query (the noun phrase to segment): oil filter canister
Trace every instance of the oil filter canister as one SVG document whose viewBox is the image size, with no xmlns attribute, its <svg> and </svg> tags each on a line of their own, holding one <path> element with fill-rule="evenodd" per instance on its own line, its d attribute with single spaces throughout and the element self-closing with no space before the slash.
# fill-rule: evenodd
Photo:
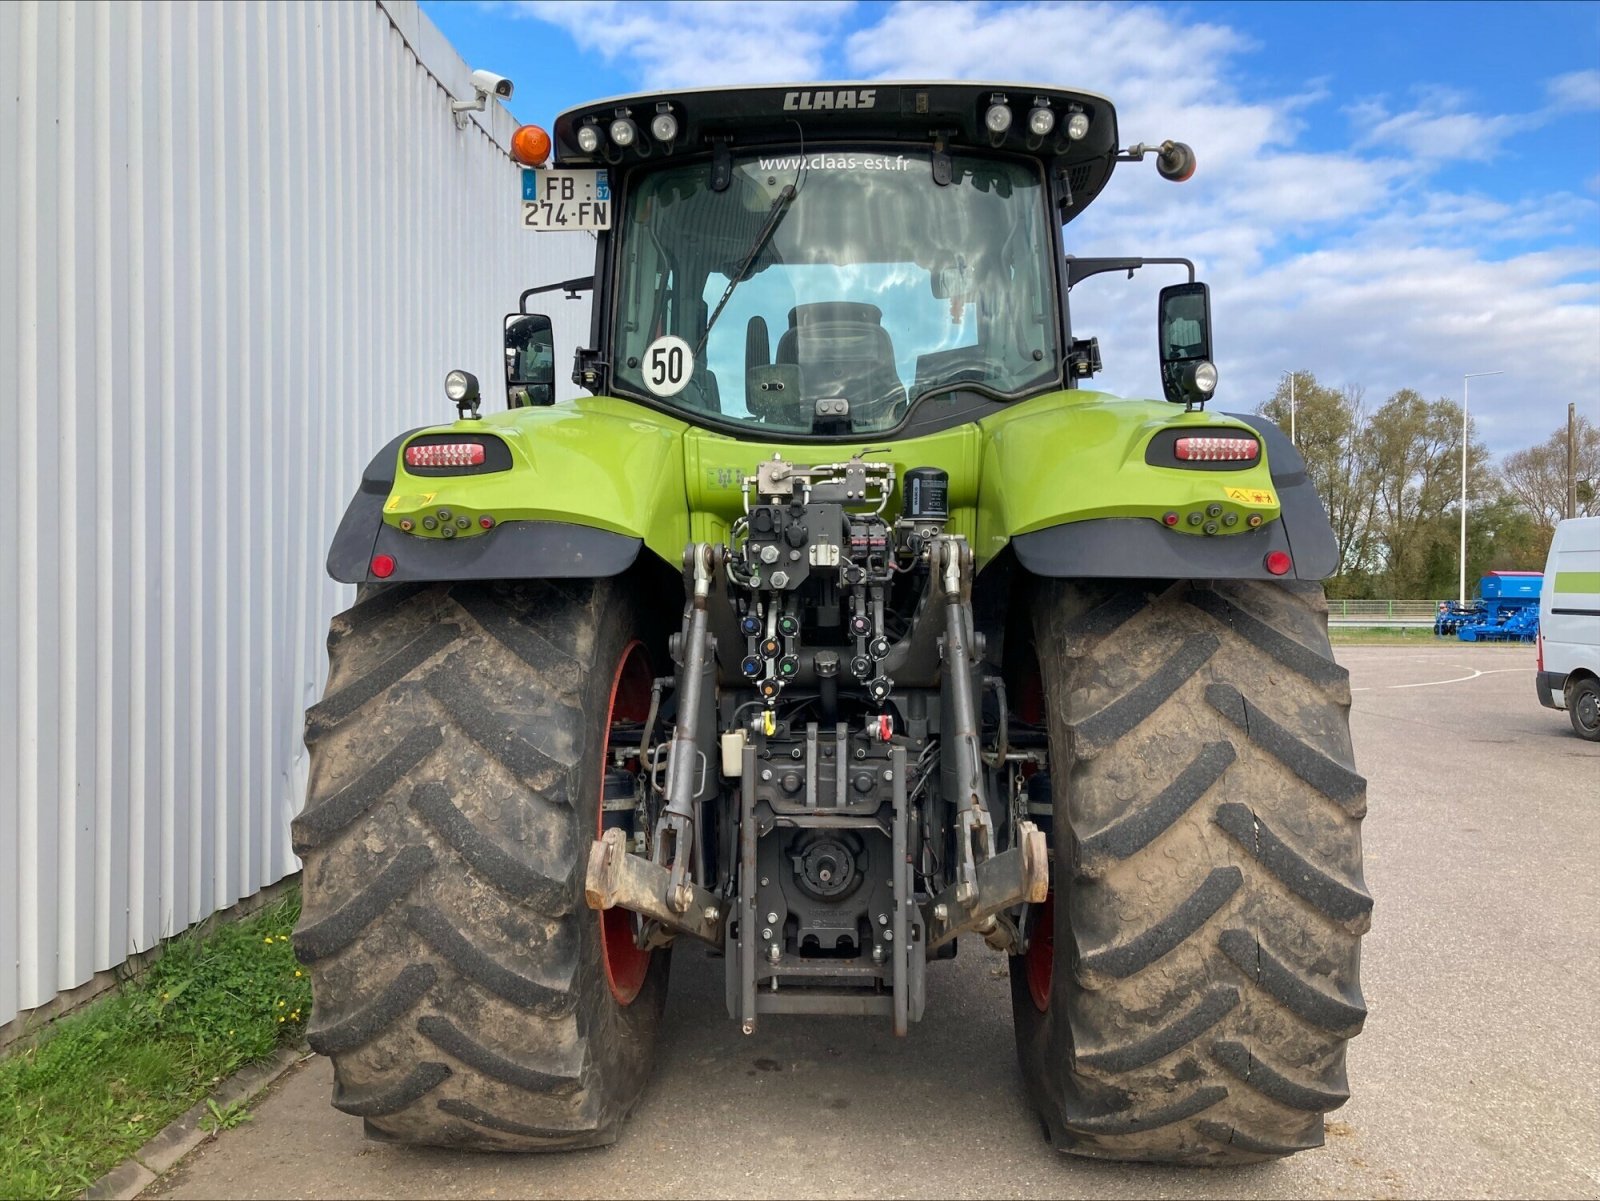
<svg viewBox="0 0 1600 1201">
<path fill-rule="evenodd" d="M 917 522 L 944 523 L 949 519 L 949 477 L 946 471 L 932 467 L 918 467 L 907 471 L 904 478 L 905 502 L 903 517 Z"/>
</svg>

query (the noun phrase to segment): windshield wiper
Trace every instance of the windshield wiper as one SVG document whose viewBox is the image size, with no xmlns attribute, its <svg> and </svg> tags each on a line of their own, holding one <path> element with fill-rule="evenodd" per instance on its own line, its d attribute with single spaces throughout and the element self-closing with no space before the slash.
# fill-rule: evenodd
<svg viewBox="0 0 1600 1201">
<path fill-rule="evenodd" d="M 713 327 L 738 284 L 742 281 L 757 258 L 770 241 L 797 194 L 797 188 L 793 184 L 785 186 L 775 199 L 765 223 L 737 271 L 730 280 L 694 350 L 694 358 L 698 359 Z"/>
</svg>

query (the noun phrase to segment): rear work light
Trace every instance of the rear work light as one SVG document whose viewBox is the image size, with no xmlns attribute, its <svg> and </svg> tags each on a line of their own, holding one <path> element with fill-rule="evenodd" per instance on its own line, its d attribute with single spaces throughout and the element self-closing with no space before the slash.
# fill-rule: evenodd
<svg viewBox="0 0 1600 1201">
<path fill-rule="evenodd" d="M 1259 456 L 1259 444 L 1255 439 L 1246 437 L 1191 436 L 1177 438 L 1174 450 L 1177 459 L 1188 461 L 1253 461 Z"/>
<path fill-rule="evenodd" d="M 466 467 L 482 465 L 485 461 L 485 447 L 478 443 L 429 443 L 409 446 L 405 452 L 405 460 L 408 467 L 434 468 L 449 467 Z"/>
</svg>

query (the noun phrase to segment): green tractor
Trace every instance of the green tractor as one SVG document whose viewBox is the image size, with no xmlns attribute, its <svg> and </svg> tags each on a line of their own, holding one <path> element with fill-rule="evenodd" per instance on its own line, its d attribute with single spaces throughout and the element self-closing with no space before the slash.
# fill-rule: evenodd
<svg viewBox="0 0 1600 1201">
<path fill-rule="evenodd" d="M 328 569 L 360 597 L 331 627 L 329 689 L 306 719 L 312 779 L 293 843 L 304 859 L 304 914 L 294 942 L 316 989 L 310 1044 L 336 1064 L 335 1105 L 387 1140 L 480 1149 L 565 1149 L 613 1142 L 650 1075 L 675 943 L 706 943 L 725 965 L 727 1014 L 747 1036 L 774 1015 L 855 1014 L 903 1033 L 923 1014 L 931 962 L 987 947 L 1008 956 L 1020 1076 L 1052 1142 L 1065 1152 L 1111 1159 L 1218 1165 L 1279 1157 L 1323 1142 L 1323 1114 L 1346 1101 L 1345 1044 L 1363 1025 L 1357 945 L 1370 920 L 1358 839 L 1366 788 L 1352 761 L 1347 674 L 1331 658 L 1321 580 L 1335 568 L 1335 542 L 1297 451 L 1270 422 L 1207 410 L 1215 389 L 1208 291 L 1193 275 L 1160 291 L 1157 334 L 1165 400 L 1132 402 L 1085 389 L 1101 354 L 1068 320 L 1071 289 L 1093 275 L 1185 260 L 1072 258 L 1062 236 L 1122 163 L 1153 156 L 1163 177 L 1187 179 L 1195 157 L 1182 143 L 1120 148 L 1114 107 L 1101 96 L 1049 87 L 900 83 L 665 92 L 592 103 L 561 115 L 553 135 L 521 129 L 525 227 L 593 233 L 594 276 L 527 290 L 506 326 L 507 410 L 486 414 L 469 373 L 445 380 L 460 419 L 400 435 L 373 458 L 333 542 Z M 593 291 L 589 346 L 559 349 L 533 295 Z M 553 357 L 574 350 L 579 399 L 554 403 Z"/>
</svg>

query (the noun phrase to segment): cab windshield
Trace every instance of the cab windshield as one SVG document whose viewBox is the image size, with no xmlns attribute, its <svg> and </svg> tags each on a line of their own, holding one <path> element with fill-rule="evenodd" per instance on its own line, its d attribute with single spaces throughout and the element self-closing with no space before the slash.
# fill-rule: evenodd
<svg viewBox="0 0 1600 1201">
<path fill-rule="evenodd" d="M 921 398 L 962 386 L 1001 399 L 1025 395 L 1061 377 L 1046 192 L 1036 164 L 954 154 L 950 184 L 935 184 L 927 151 L 854 149 L 734 158 L 730 187 L 713 192 L 707 163 L 660 169 L 642 177 L 631 189 L 621 236 L 613 363 L 620 390 L 642 394 L 690 416 L 739 423 L 765 431 L 846 434 L 894 429 Z"/>
</svg>

